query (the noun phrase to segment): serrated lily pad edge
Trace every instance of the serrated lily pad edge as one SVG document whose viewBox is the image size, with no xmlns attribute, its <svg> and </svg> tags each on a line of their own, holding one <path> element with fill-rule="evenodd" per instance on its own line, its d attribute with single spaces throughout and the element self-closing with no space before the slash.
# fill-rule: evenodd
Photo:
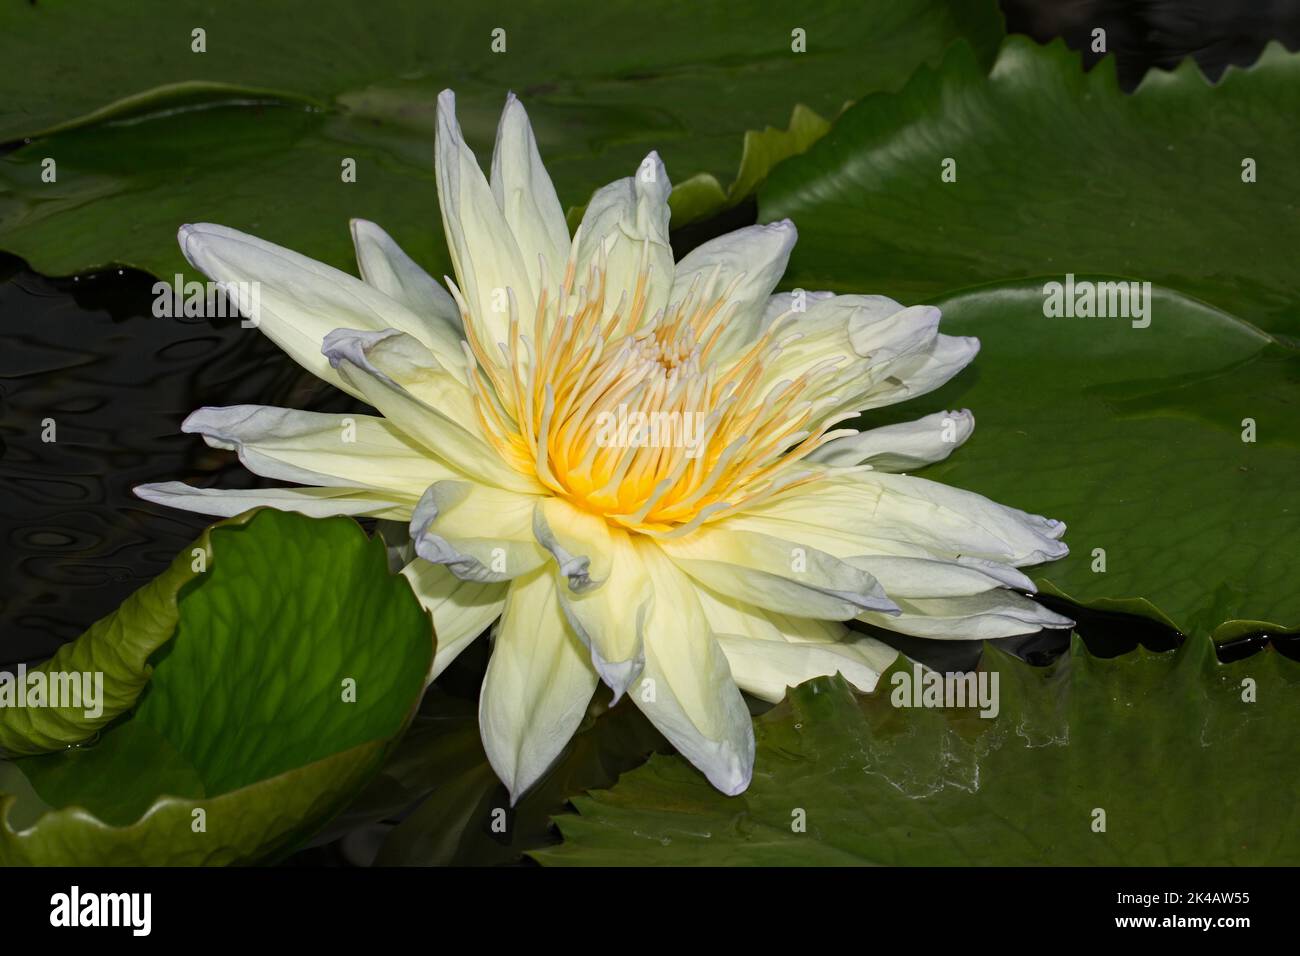
<svg viewBox="0 0 1300 956">
<path fill-rule="evenodd" d="M 987 641 L 981 641 L 983 653 L 978 670 L 986 670 L 986 661 L 994 660 L 998 671 L 1008 666 L 1026 669 L 1030 676 L 1046 683 L 1059 678 L 1062 666 L 1082 667 L 1081 679 L 1153 660 L 1165 660 L 1171 670 L 1196 672 L 1202 682 L 1229 680 L 1230 672 L 1242 673 L 1254 666 L 1271 670 L 1294 688 L 1300 688 L 1300 664 L 1268 646 L 1245 658 L 1227 663 L 1217 658 L 1215 641 L 1207 637 L 1191 637 L 1168 651 L 1153 651 L 1141 645 L 1126 654 L 1111 658 L 1092 655 L 1078 632 L 1072 632 L 1069 650 L 1046 667 L 1033 665 Z M 659 768 L 670 764 L 675 770 L 682 759 L 678 755 L 652 754 L 646 762 L 622 775 L 612 787 L 588 790 L 569 799 L 574 811 L 555 815 L 550 819 L 564 840 L 559 844 L 525 851 L 528 857 L 542 866 L 592 866 L 570 842 L 570 838 L 597 832 L 608 824 L 599 820 L 599 815 L 637 814 L 638 806 L 626 803 L 619 788 L 625 777 L 645 773 L 656 774 Z M 790 707 L 798 705 L 791 696 L 818 684 L 829 684 L 861 701 L 889 694 L 892 674 L 909 670 L 915 663 L 902 654 L 881 676 L 873 692 L 861 693 L 838 674 L 813 678 L 792 689 L 775 708 L 754 719 L 757 731 L 765 720 L 780 719 Z M 871 865 L 870 861 L 845 856 L 844 865 L 858 866 Z M 752 833 L 760 833 L 767 826 L 758 820 L 746 821 Z M 743 795 L 726 799 L 742 801 Z M 605 860 L 603 865 L 620 865 Z"/>
</svg>

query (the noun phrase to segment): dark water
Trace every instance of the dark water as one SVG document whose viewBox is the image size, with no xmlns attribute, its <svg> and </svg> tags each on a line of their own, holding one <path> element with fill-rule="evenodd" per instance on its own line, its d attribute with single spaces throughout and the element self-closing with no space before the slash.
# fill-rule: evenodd
<svg viewBox="0 0 1300 956">
<path fill-rule="evenodd" d="M 1190 55 L 1210 79 L 1217 80 L 1229 66 L 1247 67 L 1256 60 L 1267 42 L 1274 39 L 1293 51 L 1300 48 L 1300 0 L 1079 0 L 1000 0 L 1008 31 L 1028 34 L 1043 44 L 1062 36 L 1069 47 L 1082 53 L 1085 66 L 1091 69 L 1103 55 L 1092 50 L 1094 29 L 1105 30 L 1106 53 L 1114 58 L 1121 88 L 1132 91 L 1151 67 L 1169 70 Z"/>
</svg>

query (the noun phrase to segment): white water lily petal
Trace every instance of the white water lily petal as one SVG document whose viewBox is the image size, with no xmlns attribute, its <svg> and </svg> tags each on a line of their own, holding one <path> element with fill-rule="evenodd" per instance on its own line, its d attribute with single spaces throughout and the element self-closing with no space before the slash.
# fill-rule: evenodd
<svg viewBox="0 0 1300 956">
<path fill-rule="evenodd" d="M 191 414 L 182 425 L 182 431 L 202 435 L 209 446 L 236 451 L 244 467 L 263 477 L 309 485 L 365 488 L 376 491 L 393 489 L 417 498 L 433 481 L 460 476 L 440 463 L 383 418 L 358 414 L 328 414 L 265 406 L 243 405 L 223 407 L 204 407 Z"/>
<path fill-rule="evenodd" d="M 623 293 L 632 296 L 643 259 L 649 268 L 644 315 L 649 318 L 667 305 L 673 282 L 674 262 L 669 239 L 670 212 L 668 202 L 671 186 L 664 165 L 656 152 L 650 152 L 633 176 L 617 180 L 596 191 L 586 209 L 575 240 L 576 288 L 589 285 L 592 267 L 598 267 L 603 256 L 606 266 L 606 296 L 603 316 L 608 318 L 618 306 Z"/>
<path fill-rule="evenodd" d="M 536 292 L 529 279 L 529 271 L 514 236 L 472 151 L 465 143 L 455 113 L 455 96 L 449 89 L 439 95 L 437 108 L 436 175 L 442 219 L 456 278 L 480 337 L 494 353 L 497 344 L 508 339 L 509 293 L 513 292 L 521 317 L 531 317 L 536 305 Z"/>
<path fill-rule="evenodd" d="M 415 499 L 358 488 L 295 488 L 227 489 L 196 488 L 177 481 L 139 485 L 132 490 L 138 497 L 153 503 L 216 517 L 233 517 L 256 507 L 269 507 L 316 517 L 347 516 L 384 518 L 402 520 L 409 516 L 415 504 Z"/>
<path fill-rule="evenodd" d="M 507 464 L 474 427 L 476 418 L 468 391 L 455 377 L 438 366 L 432 355 L 411 337 L 391 329 L 375 332 L 339 329 L 327 335 L 322 351 L 355 393 L 375 407 L 403 433 L 460 473 L 524 494 L 539 489 L 537 483 Z"/>
<path fill-rule="evenodd" d="M 534 528 L 539 542 L 554 556 L 559 582 L 559 599 L 571 628 L 590 649 L 593 667 L 614 693 L 615 703 L 644 667 L 644 635 L 654 597 L 650 581 L 630 534 L 558 498 L 544 498 L 538 503 Z"/>
<path fill-rule="evenodd" d="M 335 367 L 341 361 L 346 361 L 398 386 L 420 401 L 438 409 L 443 416 L 471 416 L 474 408 L 467 385 L 460 377 L 449 372 L 423 344 L 413 337 L 394 329 L 374 331 L 338 329 L 328 334 L 322 344 L 322 353 Z"/>
<path fill-rule="evenodd" d="M 865 571 L 816 548 L 765 534 L 705 526 L 688 536 L 660 541 L 660 547 L 673 563 L 705 586 L 769 611 L 832 620 L 849 620 L 864 610 L 891 611 L 896 608 L 875 579 Z"/>
<path fill-rule="evenodd" d="M 710 628 L 717 635 L 725 634 L 767 641 L 778 640 L 797 643 L 833 644 L 852 637 L 854 633 L 842 622 L 778 613 L 755 607 L 742 600 L 725 595 L 704 586 L 697 586 L 696 591 Z"/>
<path fill-rule="evenodd" d="M 417 554 L 428 562 L 446 566 L 456 577 L 477 582 L 502 582 L 530 573 L 546 563 L 547 555 L 533 537 L 533 513 L 537 498 L 470 481 L 437 481 L 425 491 L 411 514 L 410 533 Z"/>
<path fill-rule="evenodd" d="M 911 476 L 864 472 L 826 478 L 808 486 L 804 493 L 778 497 L 728 518 L 731 527 L 798 539 L 841 558 L 871 553 L 937 557 L 953 560 L 962 555 L 1020 567 L 1058 558 L 1069 552 L 1065 544 L 1058 540 L 1066 528 L 1062 523 L 1004 506 L 979 495 Z"/>
<path fill-rule="evenodd" d="M 870 380 L 870 354 L 854 350 L 853 327 L 861 312 L 867 312 L 867 304 L 853 304 L 854 300 L 875 298 L 867 295 L 836 295 L 825 300 L 811 300 L 807 312 L 788 312 L 776 327 L 776 338 L 781 344 L 780 354 L 763 367 L 763 381 L 775 382 L 785 378 L 797 378 L 817 365 L 837 360 L 842 368 L 854 367 L 866 386 Z M 927 346 L 933 339 L 933 328 L 928 336 L 916 325 L 908 331 L 915 339 L 917 350 Z"/>
<path fill-rule="evenodd" d="M 1068 553 L 1068 547 L 1060 540 L 1066 529 L 1064 523 L 1002 505 L 978 494 L 917 477 L 868 472 L 862 478 L 882 489 L 880 513 L 891 521 L 909 528 L 915 539 L 924 540 L 923 527 L 943 543 L 957 546 L 953 558 L 959 554 L 1022 567 L 1060 558 Z"/>
<path fill-rule="evenodd" d="M 459 310 L 450 294 L 432 277 L 404 252 L 391 236 L 375 223 L 354 218 L 350 224 L 360 272 L 363 281 L 404 305 L 417 315 L 442 323 L 446 328 L 439 336 L 457 340 L 464 335 Z"/>
<path fill-rule="evenodd" d="M 771 613 L 701 587 L 698 592 L 704 612 L 728 660 L 733 678 L 742 689 L 771 703 L 783 699 L 787 688 L 815 677 L 840 673 L 863 692 L 873 691 L 879 677 L 897 658 L 897 651 L 877 639 L 853 631 L 838 623 Z"/>
<path fill-rule="evenodd" d="M 1036 590 L 1031 580 L 1012 566 L 965 556 L 954 559 L 898 556 L 872 554 L 845 558 L 847 562 L 872 573 L 891 597 L 912 599 L 973 596 L 996 588 L 1013 588 L 1031 592 Z"/>
<path fill-rule="evenodd" d="M 457 339 L 442 321 L 414 314 L 409 308 L 355 277 L 291 251 L 233 229 L 208 223 L 182 225 L 177 236 L 184 256 L 196 268 L 220 283 L 256 283 L 257 327 L 301 365 L 319 377 L 347 391 L 351 391 L 330 368 L 320 349 L 326 333 L 341 327 L 376 330 L 393 327 L 416 337 L 451 369 L 463 368 L 464 358 Z"/>
<path fill-rule="evenodd" d="M 876 639 L 861 634 L 839 644 L 795 643 L 718 634 L 717 640 L 726 656 L 734 679 L 742 689 L 763 700 L 775 703 L 783 699 L 788 689 L 816 677 L 840 674 L 858 689 L 866 693 L 874 690 L 880 676 L 898 656 L 898 652 Z"/>
<path fill-rule="evenodd" d="M 870 465 L 873 470 L 893 473 L 910 471 L 944 460 L 973 433 L 974 417 L 969 410 L 937 412 L 915 421 L 874 428 L 827 442 L 808 457 L 810 461 L 837 466 Z"/>
<path fill-rule="evenodd" d="M 481 736 L 490 764 L 509 790 L 512 805 L 544 774 L 563 750 L 581 722 L 598 682 L 582 643 L 568 630 L 560 610 L 553 577 L 544 570 L 511 583 L 503 615 L 494 633 L 492 651 L 480 698 L 479 719 Z"/>
<path fill-rule="evenodd" d="M 436 652 L 428 679 L 431 683 L 475 639 L 481 635 L 501 614 L 504 607 L 508 585 L 503 583 L 483 583 L 460 580 L 445 567 L 418 558 L 409 562 L 402 570 L 418 600 L 432 614 L 436 641 Z"/>
<path fill-rule="evenodd" d="M 633 701 L 669 741 L 723 793 L 732 796 L 746 789 L 752 776 L 755 742 L 749 711 L 733 679 L 725 655 L 709 627 L 694 586 L 688 577 L 657 551 L 653 544 L 639 543 L 656 597 L 646 632 L 646 661 L 641 680 L 629 691 Z"/>
<path fill-rule="evenodd" d="M 1045 628 L 1066 628 L 1072 626 L 1074 622 L 1013 591 L 999 589 L 968 597 L 900 600 L 901 614 L 892 617 L 868 612 L 859 616 L 859 620 L 896 632 L 926 638 L 985 640 L 1034 633 Z"/>
<path fill-rule="evenodd" d="M 715 347 L 717 354 L 724 361 L 754 338 L 754 330 L 760 323 L 770 295 L 783 274 L 797 238 L 797 230 L 789 219 L 769 224 L 748 226 L 706 242 L 689 253 L 676 266 L 670 299 L 675 304 L 684 300 L 696 282 L 697 293 L 706 304 L 720 296 L 736 281 L 727 301 L 733 309 Z"/>
<path fill-rule="evenodd" d="M 971 337 L 957 337 L 940 334 L 936 336 L 932 345 L 926 350 L 908 354 L 883 366 L 884 377 L 872 390 L 858 410 L 866 410 L 897 403 L 926 394 L 942 386 L 974 360 L 980 348 L 978 339 Z"/>
<path fill-rule="evenodd" d="M 551 180 L 541 160 L 534 135 L 525 110 L 519 100 L 511 93 L 501 116 L 491 164 L 491 187 L 494 198 L 515 238 L 534 290 L 548 289 L 553 296 L 560 287 L 569 254 L 570 238 L 564 213 Z M 547 272 L 541 273 L 541 263 L 544 259 Z"/>
<path fill-rule="evenodd" d="M 781 321 L 774 332 L 781 351 L 763 368 L 763 391 L 782 381 L 793 381 L 821 367 L 834 366 L 839 374 L 822 379 L 818 388 L 804 392 L 806 400 L 827 400 L 830 414 L 879 406 L 881 394 L 920 394 L 918 384 L 899 377 L 900 370 L 919 367 L 938 344 L 939 310 L 929 306 L 904 307 L 885 296 L 851 295 L 838 296 L 818 292 L 806 299 L 806 311 L 771 315 L 783 300 L 769 301 L 765 320 Z"/>
<path fill-rule="evenodd" d="M 798 291 L 773 293 L 768 299 L 757 332 L 765 331 L 778 320 L 794 323 L 792 329 L 806 317 L 807 313 L 815 304 L 835 297 L 834 293 L 827 291 L 818 291 L 796 290 Z"/>
<path fill-rule="evenodd" d="M 816 308 L 816 312 L 837 310 L 846 317 L 846 328 L 854 352 L 878 365 L 929 349 L 934 343 L 941 320 L 941 310 L 927 305 L 904 307 L 885 296 L 839 296 Z"/>
</svg>

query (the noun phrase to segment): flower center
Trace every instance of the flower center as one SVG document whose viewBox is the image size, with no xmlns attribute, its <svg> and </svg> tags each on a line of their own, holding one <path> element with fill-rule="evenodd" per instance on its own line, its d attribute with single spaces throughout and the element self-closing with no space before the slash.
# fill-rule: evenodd
<svg viewBox="0 0 1300 956">
<path fill-rule="evenodd" d="M 735 308 L 728 303 L 739 279 L 715 296 L 702 291 L 716 282 L 696 282 L 682 300 L 646 317 L 647 255 L 634 287 L 608 310 L 604 259 L 593 265 L 586 284 L 575 289 L 575 264 L 571 259 L 558 298 L 542 292 L 529 330 L 520 320 L 512 297 L 507 341 L 489 351 L 465 313 L 470 382 L 480 423 L 489 440 L 508 461 L 572 503 L 615 524 L 648 534 L 683 534 L 713 517 L 823 476 L 827 468 L 800 462 L 815 448 L 839 434 L 827 429 L 850 415 L 829 415 L 826 388 L 836 363 L 825 363 L 792 379 L 773 382 L 765 371 L 783 347 L 775 336 L 784 316 L 748 345 L 721 356 L 719 346 Z"/>
</svg>

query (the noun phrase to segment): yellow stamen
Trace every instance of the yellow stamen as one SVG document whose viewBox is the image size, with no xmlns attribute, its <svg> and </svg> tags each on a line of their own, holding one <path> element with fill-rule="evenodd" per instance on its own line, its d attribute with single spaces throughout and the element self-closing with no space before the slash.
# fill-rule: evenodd
<svg viewBox="0 0 1300 956">
<path fill-rule="evenodd" d="M 652 316 L 646 316 L 651 276 L 647 246 L 632 290 L 619 290 L 618 304 L 606 315 L 609 292 L 603 247 L 580 287 L 575 288 L 577 264 L 571 255 L 558 294 L 541 291 L 529 334 L 523 334 L 512 290 L 507 343 L 481 342 L 458 289 L 451 288 L 464 316 L 469 381 L 480 425 L 501 456 L 571 502 L 611 522 L 649 535 L 682 534 L 716 517 L 821 477 L 825 469 L 798 463 L 836 433 L 829 430 L 845 417 L 830 414 L 831 403 L 821 398 L 837 371 L 835 362 L 820 363 L 792 380 L 767 383 L 766 368 L 781 352 L 786 316 L 782 316 L 736 356 L 716 355 L 723 331 L 734 319 L 737 277 L 716 296 L 717 270 L 706 280 L 696 279 L 684 297 Z"/>
</svg>

